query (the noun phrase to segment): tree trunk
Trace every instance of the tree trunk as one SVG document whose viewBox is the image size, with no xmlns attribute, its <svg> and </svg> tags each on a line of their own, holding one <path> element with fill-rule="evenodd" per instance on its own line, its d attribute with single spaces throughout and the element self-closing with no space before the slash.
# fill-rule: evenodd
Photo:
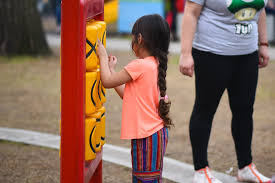
<svg viewBox="0 0 275 183">
<path fill-rule="evenodd" d="M 6 55 L 6 56 L 23 54 L 34 55 L 49 54 L 50 50 L 48 45 L 46 41 L 42 26 L 40 15 L 37 10 L 37 0 L 0 0 L 0 55 Z"/>
</svg>

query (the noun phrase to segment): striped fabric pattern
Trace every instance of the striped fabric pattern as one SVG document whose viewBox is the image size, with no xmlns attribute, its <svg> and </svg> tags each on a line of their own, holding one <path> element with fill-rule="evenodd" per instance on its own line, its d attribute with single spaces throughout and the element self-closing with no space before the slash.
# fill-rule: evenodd
<svg viewBox="0 0 275 183">
<path fill-rule="evenodd" d="M 161 183 L 162 181 L 163 158 L 165 153 L 168 141 L 168 129 L 166 128 L 162 128 L 162 129 L 150 136 L 146 138 L 140 139 L 132 139 L 131 142 L 132 167 L 133 171 L 133 183 Z"/>
</svg>

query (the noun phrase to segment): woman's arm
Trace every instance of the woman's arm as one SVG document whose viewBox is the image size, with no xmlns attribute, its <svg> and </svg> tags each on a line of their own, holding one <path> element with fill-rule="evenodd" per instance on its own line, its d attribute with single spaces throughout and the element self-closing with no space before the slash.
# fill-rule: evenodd
<svg viewBox="0 0 275 183">
<path fill-rule="evenodd" d="M 131 76 L 129 75 L 125 69 L 124 69 L 119 72 L 112 74 L 108 65 L 108 56 L 106 50 L 100 41 L 97 41 L 98 46 L 97 49 L 97 54 L 100 60 L 100 71 L 101 79 L 102 83 L 105 88 L 114 88 L 124 84 L 132 80 Z"/>
<path fill-rule="evenodd" d="M 262 68 L 267 66 L 269 61 L 268 45 L 263 45 L 266 43 L 268 43 L 267 35 L 266 20 L 266 14 L 264 9 L 260 14 L 260 16 L 258 22 L 258 31 L 259 39 L 258 37 L 259 43 L 259 68 Z M 263 44 L 261 43 L 265 43 Z"/>
<path fill-rule="evenodd" d="M 199 18 L 202 8 L 202 6 L 198 4 L 188 1 L 186 1 L 185 9 L 183 19 L 182 25 L 181 40 L 181 52 L 179 64 L 179 69 L 182 74 L 192 77 L 194 68 L 194 63 L 192 55 L 192 44 L 194 35 L 196 30 L 198 18 Z"/>
</svg>

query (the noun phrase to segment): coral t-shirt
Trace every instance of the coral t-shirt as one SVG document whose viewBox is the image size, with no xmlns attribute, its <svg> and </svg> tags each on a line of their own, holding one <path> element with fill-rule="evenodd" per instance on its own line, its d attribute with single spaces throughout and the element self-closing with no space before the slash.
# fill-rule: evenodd
<svg viewBox="0 0 275 183">
<path fill-rule="evenodd" d="M 159 98 L 159 91 L 157 83 L 158 73 L 158 63 L 155 57 L 150 56 L 143 59 L 139 59 L 131 61 L 124 69 L 128 72 L 132 79 L 131 82 L 126 83 L 124 91 L 123 102 L 122 114 L 121 135 L 121 139 L 138 139 L 147 137 L 153 134 L 164 127 L 163 120 L 159 116 L 158 112 Z"/>
</svg>

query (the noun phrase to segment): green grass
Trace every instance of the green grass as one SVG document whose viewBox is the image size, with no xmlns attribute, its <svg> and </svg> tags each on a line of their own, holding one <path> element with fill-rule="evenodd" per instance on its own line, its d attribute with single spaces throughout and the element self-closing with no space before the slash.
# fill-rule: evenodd
<svg viewBox="0 0 275 183">
<path fill-rule="evenodd" d="M 168 62 L 169 64 L 173 64 L 177 65 L 179 61 L 180 56 L 178 55 L 173 54 L 172 56 L 172 53 L 169 57 L 169 61 Z"/>
</svg>

